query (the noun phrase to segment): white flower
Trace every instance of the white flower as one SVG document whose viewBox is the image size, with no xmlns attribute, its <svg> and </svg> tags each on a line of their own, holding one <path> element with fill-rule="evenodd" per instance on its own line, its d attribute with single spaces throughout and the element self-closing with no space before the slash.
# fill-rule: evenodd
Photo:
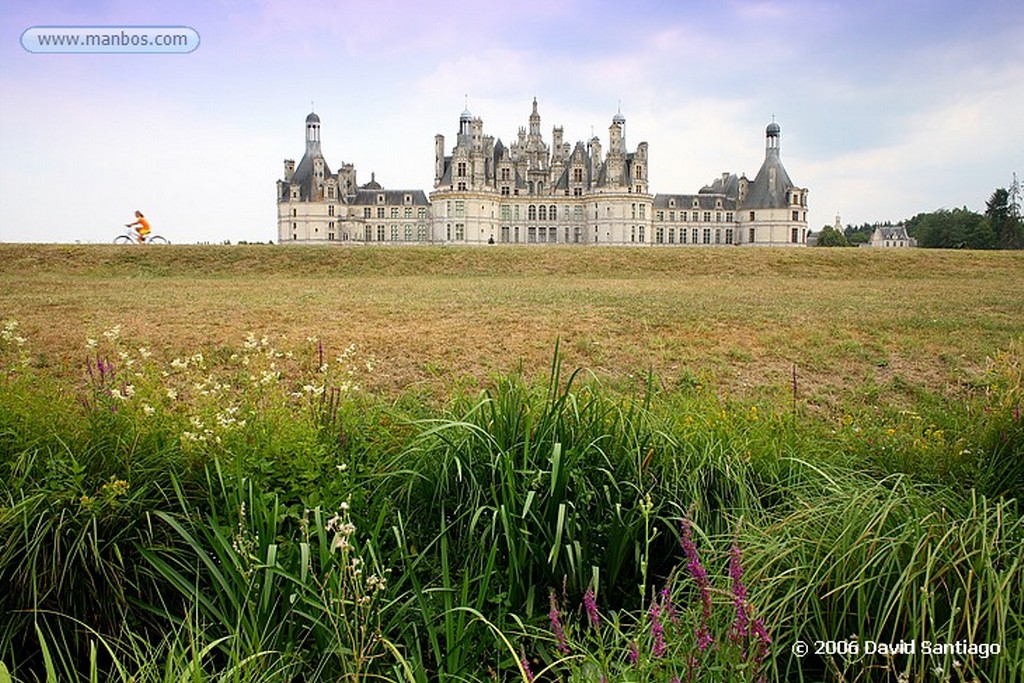
<svg viewBox="0 0 1024 683">
<path fill-rule="evenodd" d="M 139 355 L 144 359 L 149 359 L 152 355 L 151 351 L 146 347 L 140 347 L 138 350 Z"/>
<path fill-rule="evenodd" d="M 168 388 L 166 392 L 167 398 L 173 401 L 177 399 L 178 395 L 176 390 L 172 388 Z"/>
<path fill-rule="evenodd" d="M 171 367 L 175 369 L 182 370 L 188 367 L 188 360 L 183 360 L 179 358 L 175 358 L 175 359 L 171 361 Z"/>
<path fill-rule="evenodd" d="M 114 327 L 103 332 L 103 336 L 112 342 L 117 340 L 119 338 L 121 330 L 121 325 L 119 324 L 114 326 Z"/>
<path fill-rule="evenodd" d="M 150 416 L 155 413 L 155 409 L 150 405 L 145 402 L 142 406 L 143 411 L 146 416 Z"/>
<path fill-rule="evenodd" d="M 98 344 L 97 340 L 94 338 L 87 338 L 86 343 L 87 348 L 91 350 L 96 348 Z"/>
</svg>

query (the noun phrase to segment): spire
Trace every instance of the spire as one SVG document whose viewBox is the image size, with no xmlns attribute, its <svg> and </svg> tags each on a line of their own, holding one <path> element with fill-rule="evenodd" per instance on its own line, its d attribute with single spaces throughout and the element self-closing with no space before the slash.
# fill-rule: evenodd
<svg viewBox="0 0 1024 683">
<path fill-rule="evenodd" d="M 306 117 L 305 123 L 306 135 L 306 154 L 312 156 L 317 156 L 321 154 L 320 143 L 320 118 L 316 113 L 312 112 Z"/>
</svg>

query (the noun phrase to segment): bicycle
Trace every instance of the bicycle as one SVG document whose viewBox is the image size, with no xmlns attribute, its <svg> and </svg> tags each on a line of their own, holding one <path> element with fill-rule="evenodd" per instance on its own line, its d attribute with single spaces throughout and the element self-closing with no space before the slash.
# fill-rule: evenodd
<svg viewBox="0 0 1024 683">
<path fill-rule="evenodd" d="M 127 229 L 124 234 L 117 236 L 114 240 L 114 244 L 139 244 L 138 234 L 135 230 Z M 162 236 L 151 233 L 147 235 L 142 243 L 147 244 L 171 244 L 168 240 Z"/>
</svg>

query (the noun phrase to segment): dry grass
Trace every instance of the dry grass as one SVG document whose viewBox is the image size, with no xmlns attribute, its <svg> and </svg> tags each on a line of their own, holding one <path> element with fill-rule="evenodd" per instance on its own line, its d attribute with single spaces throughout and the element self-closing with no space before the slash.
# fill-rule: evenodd
<svg viewBox="0 0 1024 683">
<path fill-rule="evenodd" d="M 262 246 L 138 248 L 134 247 L 0 245 L 0 319 L 16 319 L 43 361 L 69 373 L 79 373 L 87 338 L 120 323 L 123 337 L 171 355 L 236 347 L 248 332 L 287 337 L 297 345 L 315 334 L 335 353 L 351 342 L 378 359 L 377 383 L 387 392 L 418 384 L 429 392 L 448 391 L 454 383 L 470 387 L 521 364 L 528 373 L 545 372 L 557 338 L 569 366 L 584 366 L 624 387 L 653 369 L 664 383 L 708 381 L 725 394 L 787 396 L 795 363 L 804 399 L 824 405 L 862 396 L 879 386 L 917 387 L 955 397 L 992 354 L 1024 336 L 1024 254 L 915 250 L 893 251 L 817 249 L 407 248 L 319 248 Z"/>
</svg>

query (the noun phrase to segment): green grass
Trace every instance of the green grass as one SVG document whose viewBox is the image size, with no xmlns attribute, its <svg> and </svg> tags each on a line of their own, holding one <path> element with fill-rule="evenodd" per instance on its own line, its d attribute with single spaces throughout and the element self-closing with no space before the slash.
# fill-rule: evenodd
<svg viewBox="0 0 1024 683">
<path fill-rule="evenodd" d="M 930 253 L 893 256 L 716 250 L 693 252 L 609 250 L 323 250 L 268 247 L 147 250 L 0 246 L 5 322 L 0 348 L 0 659 L 17 681 L 523 680 L 528 666 L 540 680 L 685 680 L 694 662 L 708 681 L 978 680 L 1019 682 L 1024 665 L 1024 523 L 1018 497 L 1024 486 L 1024 350 L 1012 277 L 1021 263 L 1012 255 Z M 853 638 L 999 644 L 1000 655 L 794 656 L 794 642 Z M 734 542 L 742 553 L 749 617 L 762 619 L 772 640 L 762 664 L 742 654 L 762 641 L 729 637 L 736 609 L 727 563 Z M 689 518 L 710 583 L 712 649 L 700 650 L 693 631 L 706 621 L 679 537 L 683 517 Z M 590 626 L 580 602 L 588 588 L 596 592 L 600 623 Z M 556 608 L 567 637 L 564 653 L 548 622 Z M 663 656 L 654 655 L 656 614 L 667 642 Z M 963 286 L 984 273 L 990 292 Z M 816 296 L 792 296 L 814 282 Z"/>
</svg>

